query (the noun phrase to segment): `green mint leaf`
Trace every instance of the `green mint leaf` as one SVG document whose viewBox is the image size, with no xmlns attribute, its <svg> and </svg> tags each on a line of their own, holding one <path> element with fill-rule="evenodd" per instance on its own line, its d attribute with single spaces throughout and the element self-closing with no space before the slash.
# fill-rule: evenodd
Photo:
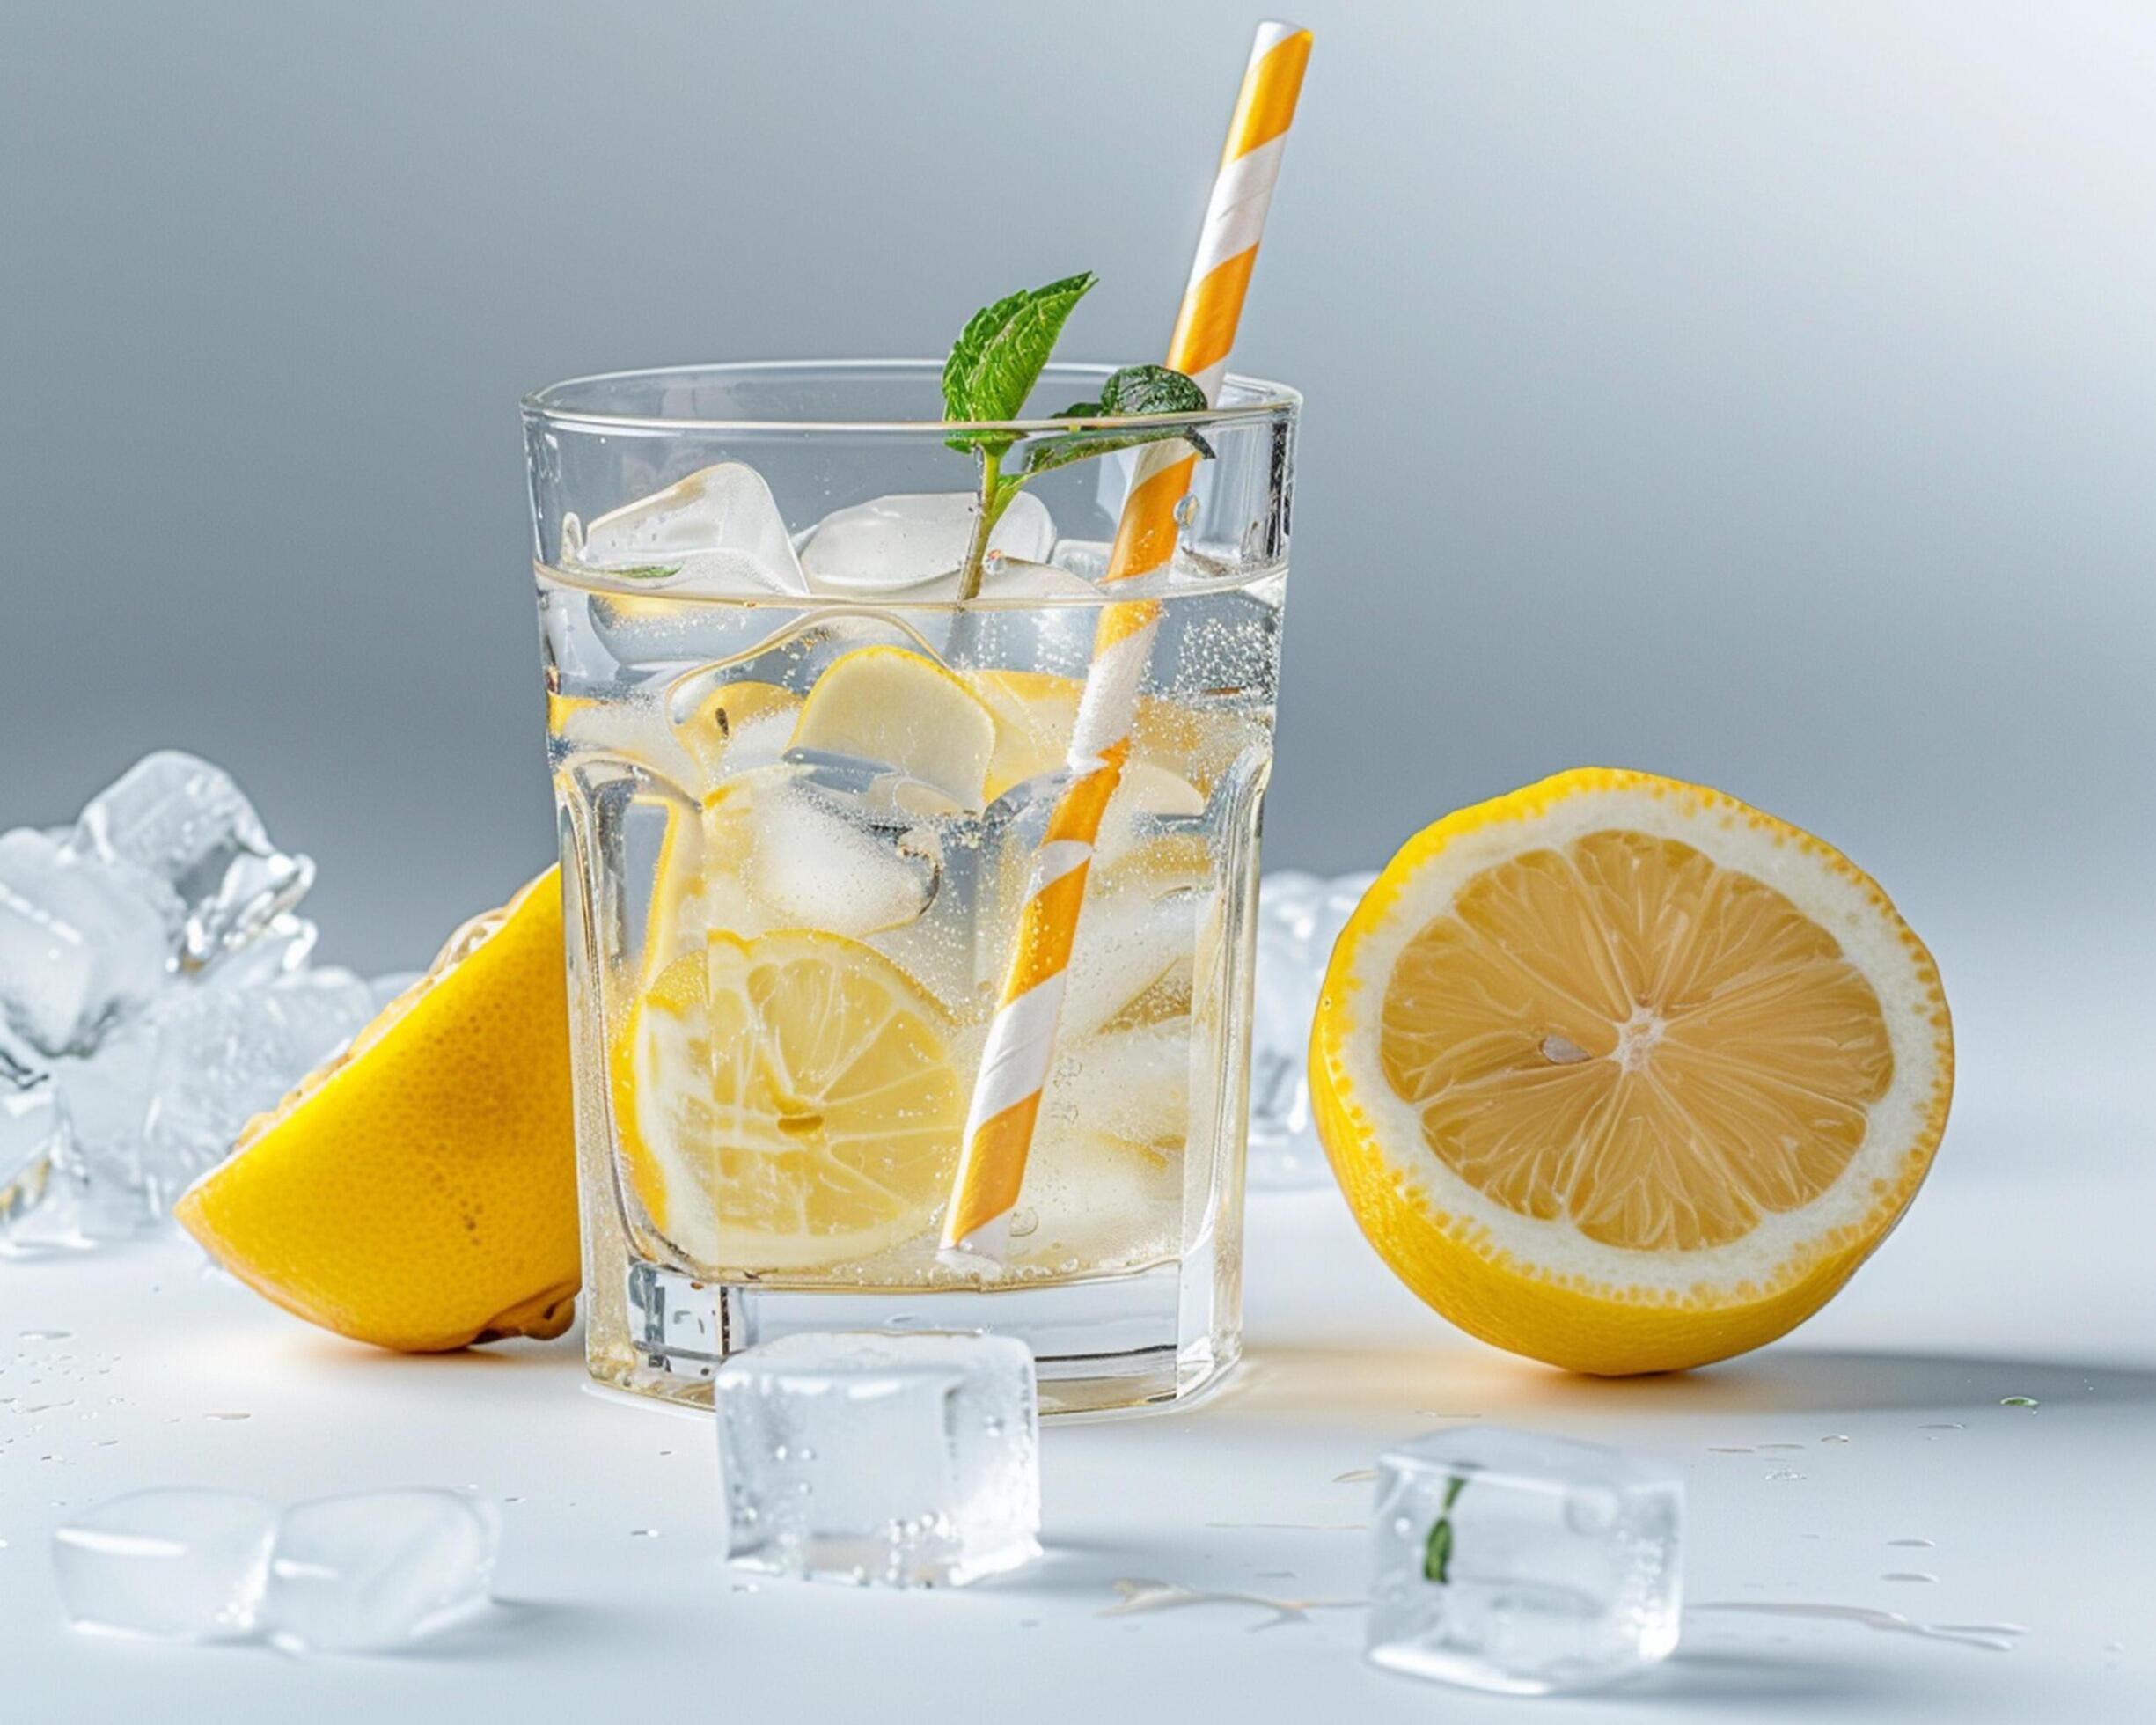
<svg viewBox="0 0 2156 1725">
<path fill-rule="evenodd" d="M 1092 272 L 1084 272 L 1040 287 L 1012 294 L 974 314 L 954 343 L 942 375 L 946 419 L 957 421 L 1004 421 L 1019 416 L 1077 302 L 1096 283 Z M 960 435 L 946 439 L 956 449 L 1008 449 L 1012 439 L 987 435 Z"/>
<path fill-rule="evenodd" d="M 1167 366 L 1145 364 L 1124 367 L 1112 373 L 1104 383 L 1101 404 L 1107 415 L 1118 416 L 1202 412 L 1209 407 L 1203 392 L 1192 378 Z"/>
<path fill-rule="evenodd" d="M 1105 380 L 1099 401 L 1075 403 L 1054 417 L 1064 419 L 1122 417 L 1203 412 L 1208 405 L 1199 386 L 1186 375 L 1158 364 L 1120 368 Z M 1205 438 L 1184 428 L 1147 429 L 1120 428 L 1113 431 L 1079 431 L 1036 442 L 1027 451 L 1025 472 L 1029 476 L 1116 451 L 1168 437 L 1179 437 L 1192 445 L 1201 458 L 1211 459 L 1214 452 Z"/>
<path fill-rule="evenodd" d="M 1426 1546 L 1423 1571 L 1425 1580 L 1441 1585 L 1448 1585 L 1448 1566 L 1453 1545 L 1453 1527 L 1448 1518 L 1440 1518 L 1432 1527 Z"/>
<path fill-rule="evenodd" d="M 681 565 L 671 566 L 638 566 L 625 568 L 608 568 L 600 571 L 610 576 L 634 581 L 656 581 L 670 578 L 680 573 Z"/>
<path fill-rule="evenodd" d="M 1468 1474 L 1451 1475 L 1448 1479 L 1442 1501 L 1442 1512 L 1427 1536 L 1424 1558 L 1424 1578 L 1439 1585 L 1448 1585 L 1448 1567 L 1453 1552 L 1455 1535 L 1450 1513 L 1469 1482 Z"/>
</svg>

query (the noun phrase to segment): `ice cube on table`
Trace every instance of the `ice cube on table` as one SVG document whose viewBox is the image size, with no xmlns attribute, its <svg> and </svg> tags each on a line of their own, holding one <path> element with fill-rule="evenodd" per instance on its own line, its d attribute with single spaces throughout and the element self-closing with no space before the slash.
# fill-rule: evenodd
<svg viewBox="0 0 2156 1725">
<path fill-rule="evenodd" d="M 837 510 L 818 522 L 803 544 L 800 561 L 814 591 L 833 597 L 899 591 L 959 570 L 975 528 L 979 497 L 972 492 L 889 495 Z M 1005 558 L 1044 563 L 1055 542 L 1055 529 L 1045 506 L 1029 492 L 1020 492 L 990 532 L 986 550 Z"/>
<path fill-rule="evenodd" d="M 1681 1603 L 1682 1473 L 1676 1467 L 1575 1440 L 1494 1428 L 1446 1431 L 1404 1443 L 1381 1457 L 1375 1508 L 1373 1601 L 1367 1625 L 1367 1657 L 1389 1670 L 1479 1689 L 1526 1695 L 1584 1688 L 1627 1676 L 1666 1657 L 1677 1643 Z"/>
<path fill-rule="evenodd" d="M 167 915 L 148 890 L 155 885 L 77 855 L 42 833 L 26 828 L 0 834 L 0 1022 L 43 1054 L 59 1055 L 90 1046 L 111 1020 L 142 1005 L 165 984 L 168 971 Z"/>
<path fill-rule="evenodd" d="M 273 1643 L 292 1652 L 362 1652 L 393 1648 L 433 1635 L 487 1608 L 496 1554 L 500 1519 L 492 1504 L 444 1490 L 415 1489 L 362 1493 L 295 1503 L 278 1518 L 260 1619 Z"/>
<path fill-rule="evenodd" d="M 660 593 L 746 597 L 773 594 L 805 594 L 809 590 L 781 514 L 763 476 L 744 463 L 728 462 L 702 468 L 665 489 L 600 516 L 586 528 L 575 561 L 583 568 L 632 578 Z"/>
<path fill-rule="evenodd" d="M 787 1336 L 732 1356 L 717 1369 L 714 1388 L 732 1563 L 786 1575 L 893 1587 L 959 1585 L 1023 1565 L 1038 1554 L 1038 1413 L 1032 1356 L 1016 1340 L 973 1334 L 844 1332 Z"/>
<path fill-rule="evenodd" d="M 376 1014 L 370 985 L 346 970 L 330 967 L 294 974 L 272 986 L 246 988 L 205 987 L 180 997 L 154 1014 L 157 1053 L 152 1090 L 143 1122 L 143 1172 L 157 1202 L 165 1205 L 199 1173 L 224 1156 L 250 1118 L 275 1107 L 300 1080 L 347 1044 Z"/>
<path fill-rule="evenodd" d="M 1312 1025 L 1331 947 L 1375 876 L 1361 872 L 1328 880 L 1301 871 L 1279 871 L 1264 877 L 1259 891 L 1253 999 L 1248 1149 L 1249 1178 L 1256 1186 L 1284 1189 L 1324 1185 L 1330 1178 L 1310 1108 L 1307 1060 Z"/>
<path fill-rule="evenodd" d="M 145 757 L 84 808 L 69 844 L 71 853 L 153 884 L 149 892 L 164 904 L 183 965 L 202 965 L 224 947 L 243 943 L 298 901 L 312 885 L 315 865 L 305 855 L 285 855 L 273 847 L 253 807 L 229 774 L 209 763 L 179 751 L 160 751 Z"/>
<path fill-rule="evenodd" d="M 67 1520 L 52 1536 L 53 1563 L 64 1613 L 77 1629 L 172 1641 L 197 1641 L 245 1639 L 254 1633 L 277 1525 L 274 1508 L 255 1497 L 220 1491 L 155 1488 L 119 1497 Z"/>
<path fill-rule="evenodd" d="M 0 1042 L 0 1237 L 32 1211 L 47 1192 L 56 1162 L 64 1165 L 70 1142 L 70 1124 L 65 1102 L 49 1073 L 30 1063 Z"/>
</svg>

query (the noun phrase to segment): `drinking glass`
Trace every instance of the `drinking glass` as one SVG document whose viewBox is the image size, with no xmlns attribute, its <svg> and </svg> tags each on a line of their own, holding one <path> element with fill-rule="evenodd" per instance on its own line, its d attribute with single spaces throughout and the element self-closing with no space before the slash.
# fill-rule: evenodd
<svg viewBox="0 0 2156 1725">
<path fill-rule="evenodd" d="M 933 363 L 713 364 L 576 379 L 538 391 L 524 404 L 552 767 L 565 892 L 590 1372 L 604 1384 L 674 1401 L 707 1403 L 716 1364 L 754 1342 L 800 1329 L 985 1329 L 1021 1338 L 1036 1354 L 1044 1412 L 1099 1410 L 1178 1399 L 1212 1383 L 1238 1356 L 1247 1067 L 1260 809 L 1272 760 L 1298 396 L 1278 385 L 1230 377 L 1213 410 L 1120 427 L 1203 440 L 1171 564 L 1134 583 L 1102 584 L 1138 449 L 1051 467 L 1030 481 L 977 553 L 979 447 L 953 447 Z M 1158 600 L 1161 621 L 1137 704 L 1133 750 L 1087 874 L 1053 1056 L 1002 1261 L 947 1265 L 936 1252 L 987 1023 L 998 1001 L 1032 855 L 1068 773 L 1064 756 L 1104 606 L 1136 595 Z M 1052 365 L 1034 397 L 1046 411 L 1098 396 L 1106 368 Z M 1069 423 L 1031 418 L 991 428 L 1009 474 Z"/>
</svg>

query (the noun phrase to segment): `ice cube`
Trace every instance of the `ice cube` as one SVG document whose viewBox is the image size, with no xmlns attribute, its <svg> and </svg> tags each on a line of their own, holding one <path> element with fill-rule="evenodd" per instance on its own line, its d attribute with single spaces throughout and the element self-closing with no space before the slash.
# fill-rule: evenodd
<svg viewBox="0 0 2156 1725">
<path fill-rule="evenodd" d="M 41 833 L 26 828 L 0 834 L 0 1021 L 44 1054 L 55 1055 L 88 1048 L 113 1019 L 142 1005 L 164 985 L 168 971 L 167 916 L 144 889 L 154 886 L 76 855 Z"/>
<path fill-rule="evenodd" d="M 1301 871 L 1281 871 L 1265 876 L 1260 885 L 1253 998 L 1249 1120 L 1249 1178 L 1258 1187 L 1288 1188 L 1323 1185 L 1330 1177 L 1311 1112 L 1308 1079 L 1308 1052 L 1313 1021 L 1332 945 L 1375 875 L 1356 873 L 1329 881 Z"/>
<path fill-rule="evenodd" d="M 55 1161 L 64 1164 L 70 1149 L 70 1126 L 65 1101 L 49 1074 L 0 1044 L 0 1235 L 4 1235 L 41 1201 L 53 1178 Z"/>
<path fill-rule="evenodd" d="M 184 965 L 204 965 L 223 948 L 245 943 L 298 901 L 312 885 L 315 865 L 304 855 L 288 856 L 273 848 L 254 809 L 227 773 L 197 758 L 174 750 L 149 754 L 84 807 L 70 843 L 70 852 L 121 873 L 147 877 L 164 901 Z"/>
<path fill-rule="evenodd" d="M 312 921 L 286 912 L 271 919 L 251 940 L 221 952 L 202 974 L 202 980 L 225 987 L 268 986 L 284 977 L 304 973 L 319 938 L 319 930 Z"/>
<path fill-rule="evenodd" d="M 959 1585 L 1022 1565 L 1038 1554 L 1038 1409 L 1031 1356 L 1012 1338 L 925 1332 L 908 1334 L 799 1334 L 771 1341 L 730 1358 L 715 1375 L 715 1393 L 732 1563 L 788 1575 L 888 1586 Z"/>
<path fill-rule="evenodd" d="M 112 1500 L 62 1524 L 52 1537 L 53 1562 L 64 1612 L 77 1629 L 173 1641 L 246 1639 L 253 1633 L 268 1570 L 277 1518 L 272 1506 L 252 1496 L 217 1491 L 167 1488 L 141 1491 Z"/>
<path fill-rule="evenodd" d="M 975 529 L 979 500 L 973 492 L 891 495 L 840 510 L 819 521 L 803 545 L 800 560 L 814 591 L 833 597 L 900 591 L 958 571 Z M 1045 506 L 1029 492 L 1019 493 L 991 531 L 986 549 L 1002 559 L 1043 563 L 1055 542 L 1055 529 Z"/>
<path fill-rule="evenodd" d="M 707 855 L 727 859 L 752 897 L 782 926 L 802 927 L 859 937 L 900 928 L 921 917 L 934 899 L 941 878 L 941 847 L 932 829 L 902 804 L 907 782 L 864 762 L 860 793 L 852 796 L 836 788 L 838 776 L 825 762 L 820 770 L 834 782 L 820 782 L 790 764 L 735 777 L 706 814 Z"/>
<path fill-rule="evenodd" d="M 659 493 L 630 503 L 594 520 L 586 530 L 578 560 L 584 568 L 633 577 L 657 591 L 717 596 L 805 594 L 809 590 L 782 516 L 763 476 L 744 463 L 728 462 L 700 469 Z"/>
<path fill-rule="evenodd" d="M 1190 959 L 1195 945 L 1200 894 L 1181 890 L 1154 899 L 1140 885 L 1089 892 L 1083 906 L 1067 968 L 1060 1020 L 1065 1035 L 1080 1038 L 1097 1031 L 1178 963 Z M 982 963 L 994 965 L 999 980 L 1008 951 L 981 953 Z"/>
<path fill-rule="evenodd" d="M 298 973 L 269 987 L 246 988 L 204 987 L 190 991 L 154 1014 L 157 1051 L 152 1093 L 143 1122 L 143 1178 L 164 1205 L 205 1168 L 223 1158 L 250 1117 L 274 1108 L 300 1080 L 343 1046 L 376 1013 L 370 986 L 348 971 L 330 967 Z"/>
<path fill-rule="evenodd" d="M 676 786 L 693 790 L 702 782 L 701 769 L 669 723 L 661 706 L 648 697 L 584 703 L 561 711 L 555 720 L 553 742 L 558 767 L 593 755 L 630 761 Z"/>
<path fill-rule="evenodd" d="M 492 1504 L 445 1490 L 415 1489 L 333 1496 L 295 1504 L 278 1519 L 260 1619 L 273 1643 L 290 1651 L 359 1652 L 395 1648 L 437 1633 L 487 1607 L 498 1539 L 498 1516 Z"/>
<path fill-rule="evenodd" d="M 1678 1641 L 1683 1474 L 1675 1467 L 1579 1441 L 1487 1428 L 1442 1432 L 1404 1443 L 1381 1457 L 1374 1521 L 1373 1602 L 1367 1626 L 1367 1656 L 1389 1670 L 1485 1690 L 1529 1695 L 1588 1687 L 1628 1675 L 1667 1656 Z"/>
<path fill-rule="evenodd" d="M 1091 1035 L 1061 1037 L 1042 1105 L 1043 1119 L 1135 1145 L 1180 1149 L 1187 1133 L 1192 1026 L 1188 1017 L 1179 1015 L 1159 1022 L 1130 1025 Z"/>
</svg>

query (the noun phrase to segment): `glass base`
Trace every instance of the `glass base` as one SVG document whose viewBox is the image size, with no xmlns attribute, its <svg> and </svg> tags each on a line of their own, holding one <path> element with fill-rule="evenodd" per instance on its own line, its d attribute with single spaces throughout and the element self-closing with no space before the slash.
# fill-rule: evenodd
<svg viewBox="0 0 2156 1725">
<path fill-rule="evenodd" d="M 1036 1358 L 1040 1412 L 1045 1416 L 1132 1412 L 1185 1401 L 1217 1384 L 1240 1355 L 1239 1331 L 1212 1326 L 1179 1347 L 1185 1276 L 1172 1262 L 1128 1276 L 996 1289 L 814 1291 L 707 1281 L 644 1261 L 631 1261 L 626 1275 L 627 1347 L 605 1349 L 594 1336 L 589 1368 L 598 1381 L 635 1394 L 693 1406 L 710 1406 L 712 1375 L 726 1357 L 762 1342 L 791 1333 L 838 1330 L 941 1331 L 986 1330 L 1024 1341 Z"/>
</svg>

